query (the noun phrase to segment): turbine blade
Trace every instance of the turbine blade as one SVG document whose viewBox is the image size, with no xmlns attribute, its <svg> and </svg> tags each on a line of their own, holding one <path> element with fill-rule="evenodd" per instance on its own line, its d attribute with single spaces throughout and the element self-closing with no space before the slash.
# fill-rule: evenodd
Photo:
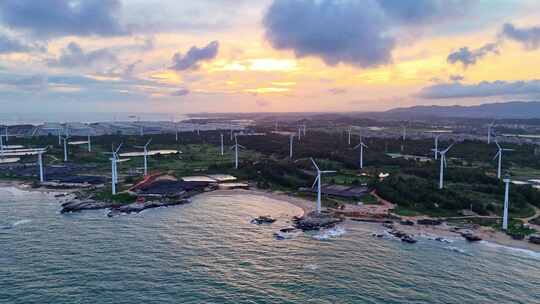
<svg viewBox="0 0 540 304">
<path fill-rule="evenodd" d="M 324 174 L 325 173 L 335 173 L 338 171 L 332 170 L 327 170 L 323 171 L 319 171 Z"/>
<path fill-rule="evenodd" d="M 145 146 L 147 146 L 152 142 L 152 138 L 150 138 L 146 144 Z"/>
<path fill-rule="evenodd" d="M 501 152 L 500 149 L 495 155 L 493 158 L 494 161 L 497 157 L 498 157 Z"/>
<path fill-rule="evenodd" d="M 499 149 L 503 149 L 502 148 L 498 142 L 499 141 L 495 141 L 496 144 Z"/>
<path fill-rule="evenodd" d="M 315 179 L 313 184 L 311 188 L 314 188 L 317 183 L 319 179 L 319 176 L 317 176 L 316 179 Z"/>
<path fill-rule="evenodd" d="M 355 146 L 354 145 L 353 150 L 357 149 L 362 145 L 360 144 L 359 144 Z"/>
<path fill-rule="evenodd" d="M 314 166 L 316 167 L 317 171 L 321 171 L 320 170 L 313 158 L 310 158 Z"/>
</svg>

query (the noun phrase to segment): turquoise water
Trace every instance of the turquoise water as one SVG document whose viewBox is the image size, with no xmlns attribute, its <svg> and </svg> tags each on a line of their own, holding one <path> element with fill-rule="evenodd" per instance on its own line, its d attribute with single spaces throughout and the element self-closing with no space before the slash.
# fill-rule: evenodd
<svg viewBox="0 0 540 304">
<path fill-rule="evenodd" d="M 372 238 L 371 233 L 382 229 L 375 225 L 352 223 L 343 225 L 335 237 L 326 238 L 327 234 L 302 235 L 292 240 L 277 241 L 271 234 L 280 227 L 287 225 L 287 220 L 301 210 L 286 203 L 261 196 L 247 195 L 205 195 L 194 199 L 192 204 L 146 211 L 140 214 L 108 218 L 103 210 L 65 215 L 59 214 L 59 203 L 53 198 L 44 194 L 22 192 L 11 189 L 0 189 L 0 303 L 278 303 L 540 303 L 540 254 L 484 244 L 470 245 L 458 239 L 450 245 L 424 239 L 413 245 L 391 240 Z M 248 223 L 252 216 L 268 214 L 278 217 L 278 222 L 270 226 L 258 226 Z"/>
</svg>

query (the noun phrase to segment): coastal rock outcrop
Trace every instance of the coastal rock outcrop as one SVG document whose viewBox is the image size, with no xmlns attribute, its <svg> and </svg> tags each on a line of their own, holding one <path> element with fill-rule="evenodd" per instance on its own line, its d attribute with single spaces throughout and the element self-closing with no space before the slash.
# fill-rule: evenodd
<svg viewBox="0 0 540 304">
<path fill-rule="evenodd" d="M 318 215 L 316 212 L 312 212 L 300 218 L 293 218 L 295 228 L 305 231 L 316 230 L 323 228 L 330 228 L 343 221 L 343 218 L 335 217 L 331 215 L 322 213 Z"/>
</svg>

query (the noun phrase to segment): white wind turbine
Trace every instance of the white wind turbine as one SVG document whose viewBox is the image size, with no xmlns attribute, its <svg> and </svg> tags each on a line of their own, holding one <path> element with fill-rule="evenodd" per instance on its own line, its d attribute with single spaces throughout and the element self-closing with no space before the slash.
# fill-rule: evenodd
<svg viewBox="0 0 540 304">
<path fill-rule="evenodd" d="M 352 129 L 350 126 L 347 131 L 348 131 L 348 144 L 350 147 L 351 143 L 351 137 Z"/>
<path fill-rule="evenodd" d="M 113 156 L 110 158 L 111 162 L 111 170 L 112 174 L 111 183 L 112 194 L 115 195 L 116 193 L 116 184 L 118 183 L 117 172 L 117 164 L 119 161 L 119 157 L 118 153 L 123 144 L 120 144 L 115 151 L 112 147 L 112 152 L 107 154 L 111 154 Z"/>
<path fill-rule="evenodd" d="M 498 165 L 497 178 L 499 179 L 501 178 L 502 164 L 502 155 L 504 151 L 514 151 L 514 149 L 510 149 L 502 148 L 498 142 L 499 141 L 495 141 L 496 144 L 498 148 L 498 152 L 497 153 L 494 157 L 493 159 L 499 158 L 498 159 Z"/>
<path fill-rule="evenodd" d="M 147 176 L 148 174 L 148 165 L 147 161 L 148 155 L 148 147 L 152 140 L 151 138 L 144 146 L 135 146 L 136 148 L 140 148 L 144 149 L 144 176 Z"/>
<path fill-rule="evenodd" d="M 300 125 L 298 128 L 298 140 L 300 140 L 302 135 L 302 129 Z"/>
<path fill-rule="evenodd" d="M 5 138 L 6 144 L 9 140 L 8 127 L 7 124 L 4 128 L 5 133 L 4 137 L 5 135 Z"/>
<path fill-rule="evenodd" d="M 492 128 L 493 130 L 495 122 L 494 121 L 489 124 L 488 123 L 487 139 L 487 143 L 490 144 L 491 142 Z"/>
<path fill-rule="evenodd" d="M 508 218 L 509 198 L 509 185 L 511 181 L 509 177 L 507 175 L 503 180 L 505 184 L 505 191 L 504 204 L 503 219 L 502 228 L 503 230 L 507 230 L 508 226 Z"/>
<path fill-rule="evenodd" d="M 224 135 L 222 132 L 220 135 L 220 145 L 221 143 L 220 150 L 221 156 L 225 155 L 224 154 Z"/>
<path fill-rule="evenodd" d="M 239 150 L 240 148 L 244 149 L 246 148 L 239 144 L 238 145 L 237 137 L 236 133 L 234 137 L 235 143 L 235 145 L 234 145 L 230 148 L 235 150 L 235 169 L 238 169 L 239 165 Z"/>
<path fill-rule="evenodd" d="M 368 146 L 363 142 L 362 138 L 360 138 L 360 143 L 353 148 L 355 151 L 355 149 L 359 149 L 360 152 L 359 157 L 359 165 L 360 169 L 363 169 L 363 151 L 365 147 L 367 150 Z"/>
<path fill-rule="evenodd" d="M 456 143 L 452 143 L 451 145 L 444 150 L 440 151 L 439 154 L 441 155 L 440 162 L 440 170 L 439 185 L 439 189 L 443 189 L 444 177 L 444 170 L 447 166 L 446 154 L 455 144 Z"/>
<path fill-rule="evenodd" d="M 42 149 L 41 151 L 38 151 L 38 162 L 39 170 L 40 182 L 43 183 L 44 181 L 44 174 L 43 159 L 43 155 L 46 151 L 46 149 Z"/>
<path fill-rule="evenodd" d="M 303 136 L 306 136 L 306 126 L 305 122 L 302 126 L 303 130 Z"/>
<path fill-rule="evenodd" d="M 439 153 L 438 146 L 438 140 L 441 135 L 439 134 L 434 137 L 434 149 L 431 150 L 434 152 L 434 159 L 437 160 L 438 158 L 438 151 Z"/>
<path fill-rule="evenodd" d="M 68 160 L 68 142 L 69 136 L 67 135 L 61 137 L 63 142 L 64 160 L 64 162 L 67 162 Z"/>
<path fill-rule="evenodd" d="M 87 136 L 87 144 L 88 152 L 91 152 L 91 136 L 89 133 Z"/>
<path fill-rule="evenodd" d="M 330 170 L 322 171 L 320 170 L 313 158 L 311 158 L 311 160 L 317 171 L 317 176 L 313 184 L 312 189 L 316 184 L 317 186 L 317 201 L 316 210 L 317 214 L 320 214 L 321 210 L 321 182 L 322 174 L 333 173 L 337 172 L 335 171 L 328 171 Z"/>
<path fill-rule="evenodd" d="M 292 161 L 293 155 L 293 144 L 295 135 L 294 134 L 290 134 L 289 141 L 289 157 Z"/>
</svg>

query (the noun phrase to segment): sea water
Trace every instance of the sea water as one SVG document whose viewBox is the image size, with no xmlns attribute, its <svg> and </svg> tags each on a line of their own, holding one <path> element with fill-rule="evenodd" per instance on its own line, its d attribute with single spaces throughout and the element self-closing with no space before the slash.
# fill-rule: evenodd
<svg viewBox="0 0 540 304">
<path fill-rule="evenodd" d="M 272 236 L 277 229 L 290 225 L 290 218 L 301 213 L 300 209 L 285 202 L 263 196 L 239 194 L 207 194 L 194 198 L 191 204 L 145 211 L 141 213 L 108 218 L 104 211 L 92 211 L 70 214 L 60 214 L 59 198 L 37 192 L 25 192 L 11 188 L 0 188 L 0 303 L 322 303 L 540 303 L 540 255 L 531 251 L 516 250 L 487 243 L 470 244 L 458 239 L 449 244 L 421 237 L 417 244 L 408 244 L 388 238 L 374 238 L 371 233 L 383 231 L 379 225 L 359 223 L 346 223 L 330 231 L 302 234 L 290 240 L 277 240 Z M 260 215 L 269 215 L 278 219 L 272 225 L 253 225 L 249 220 Z"/>
</svg>

